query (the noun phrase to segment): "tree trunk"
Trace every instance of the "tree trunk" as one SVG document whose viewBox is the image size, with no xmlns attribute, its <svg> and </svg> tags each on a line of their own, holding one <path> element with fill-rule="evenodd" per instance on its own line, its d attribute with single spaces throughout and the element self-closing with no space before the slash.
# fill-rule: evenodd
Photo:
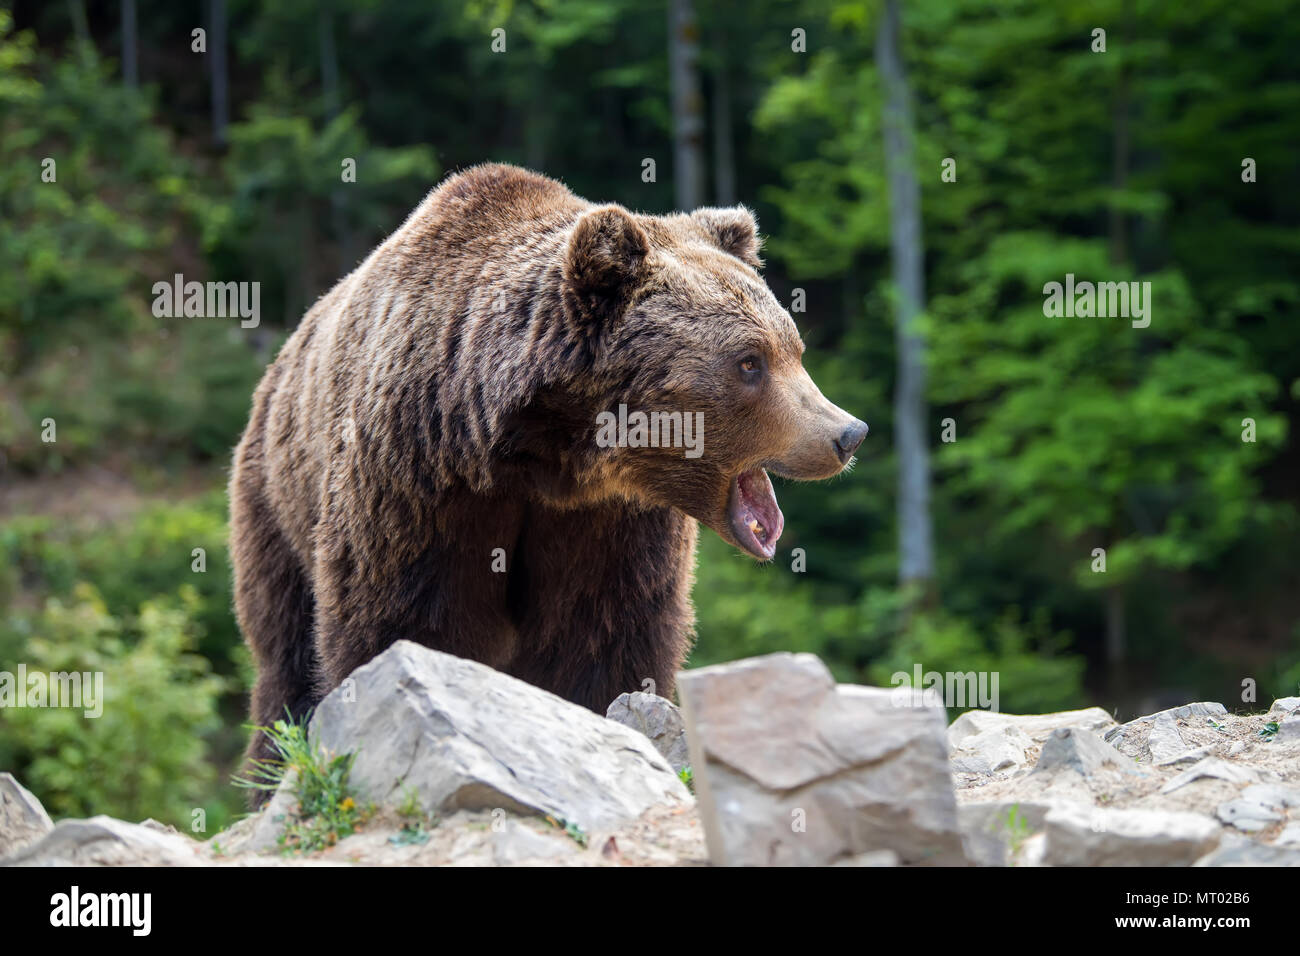
<svg viewBox="0 0 1300 956">
<path fill-rule="evenodd" d="M 1123 594 L 1117 585 L 1107 591 L 1106 624 L 1106 653 L 1108 677 L 1112 692 L 1121 700 L 1126 696 L 1125 677 L 1125 662 L 1127 658 L 1127 635 Z M 1121 59 L 1112 106 L 1113 137 L 1112 144 L 1112 185 L 1116 191 L 1125 189 L 1130 163 L 1129 112 L 1129 90 L 1126 61 Z M 1109 210 L 1109 260 L 1113 266 L 1122 266 L 1129 258 L 1126 218 L 1120 200 L 1112 199 Z M 1121 52 L 1128 33 L 1130 5 L 1124 2 L 1118 31 L 1114 39 Z M 1111 540 L 1119 535 L 1117 529 Z"/>
<path fill-rule="evenodd" d="M 714 178 L 715 202 L 720 206 L 733 206 L 736 202 L 736 182 L 731 113 L 730 66 L 724 32 L 718 31 L 716 35 L 716 64 L 714 76 L 712 110 Z"/>
<path fill-rule="evenodd" d="M 224 150 L 227 144 L 227 128 L 229 124 L 229 107 L 227 49 L 227 19 L 225 0 L 209 0 L 209 22 L 207 42 L 207 56 L 209 68 L 213 138 L 214 146 L 219 150 Z"/>
<path fill-rule="evenodd" d="M 704 122 L 698 70 L 699 48 L 699 28 L 691 0 L 670 0 L 669 17 L 669 53 L 674 144 L 674 173 L 675 201 L 678 209 L 688 211 L 702 205 L 704 192 L 704 163 L 703 148 Z"/>
<path fill-rule="evenodd" d="M 122 62 L 124 83 L 128 88 L 135 89 L 139 87 L 137 9 L 135 0 L 122 0 L 121 16 L 122 50 Z"/>
<path fill-rule="evenodd" d="M 918 585 L 924 594 L 933 590 L 934 563 L 930 506 L 930 472 L 927 433 L 925 346 L 917 325 L 924 306 L 924 278 L 919 186 L 914 169 L 913 142 L 914 130 L 909 88 L 901 56 L 899 3 L 895 0 L 886 0 L 877 35 L 876 58 L 885 90 L 884 123 L 885 158 L 889 184 L 892 269 L 896 292 L 897 381 L 894 404 L 896 444 L 899 464 L 898 507 L 900 550 L 900 582 L 904 585 Z"/>
<path fill-rule="evenodd" d="M 87 14 L 83 0 L 67 0 L 66 4 L 77 46 L 79 55 L 85 56 L 86 52 L 93 47 L 93 40 L 89 28 Z"/>
</svg>

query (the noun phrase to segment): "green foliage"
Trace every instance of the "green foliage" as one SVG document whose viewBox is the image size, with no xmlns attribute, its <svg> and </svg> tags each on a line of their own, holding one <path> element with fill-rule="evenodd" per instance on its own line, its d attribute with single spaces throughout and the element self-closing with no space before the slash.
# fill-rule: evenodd
<svg viewBox="0 0 1300 956">
<path fill-rule="evenodd" d="M 927 635 L 924 618 L 909 639 L 953 648 L 1000 645 L 1002 608 L 1047 609 L 1051 631 L 1096 633 L 1103 627 L 1097 590 L 1151 594 L 1175 605 L 1212 588 L 1226 604 L 1241 601 L 1243 588 L 1223 580 L 1232 559 L 1288 550 L 1296 496 L 1265 491 L 1283 485 L 1299 365 L 1280 325 L 1297 320 L 1297 282 L 1274 267 L 1296 256 L 1297 200 L 1285 177 L 1243 184 L 1242 155 L 1280 171 L 1294 165 L 1280 130 L 1292 129 L 1299 86 L 1285 78 L 1290 55 L 1276 37 L 1276 20 L 1264 7 L 1207 2 L 1166 7 L 1098 2 L 1076 10 L 1027 2 L 951 4 L 926 0 L 906 6 L 905 52 L 913 85 L 929 301 L 926 319 L 941 595 L 951 619 Z M 879 285 L 863 289 L 839 349 L 861 367 L 888 370 L 893 363 L 886 264 L 889 188 L 884 176 L 881 93 L 872 57 L 876 4 L 833 0 L 828 6 L 829 29 L 799 71 L 787 71 L 771 84 L 754 117 L 781 172 L 762 195 L 780 214 L 768 251 L 815 290 L 824 279 L 863 270 Z M 1071 273 L 1081 280 L 1151 282 L 1151 326 L 1139 330 L 1123 319 L 1049 318 L 1043 313 L 1044 285 Z M 1196 679 L 1181 630 L 1152 614 L 1133 655 L 1171 681 Z M 870 483 L 885 521 L 855 525 L 890 552 L 892 473 Z M 861 558 L 847 562 L 870 587 L 889 579 Z M 889 410 L 866 404 L 874 435 L 889 435 Z M 1108 24 L 1109 50 L 1093 54 L 1089 35 L 1096 24 Z M 939 423 L 949 417 L 956 426 L 956 442 L 939 443 Z M 1106 548 L 1106 574 L 1092 573 L 1092 548 Z M 941 162 L 956 159 L 956 182 L 943 181 Z M 1243 441 L 1244 418 L 1255 422 L 1255 441 Z M 1123 115 L 1128 143 L 1121 151 L 1116 127 Z"/>
<path fill-rule="evenodd" d="M 19 624 L 29 635 L 21 659 L 29 673 L 83 672 L 103 675 L 102 714 L 87 718 L 84 709 L 42 707 L 5 710 L 5 732 L 0 737 L 0 764 L 18 769 L 24 782 L 56 817 L 105 813 L 136 820 L 151 816 L 187 830 L 195 809 L 204 808 L 210 825 L 219 825 L 227 813 L 211 800 L 214 774 L 204 737 L 218 726 L 216 703 L 227 682 L 212 674 L 207 659 L 196 653 L 192 621 L 197 598 L 191 588 L 181 588 L 175 600 L 147 600 L 130 621 L 113 616 L 92 586 L 79 584 L 69 600 L 54 598 Z"/>
<path fill-rule="evenodd" d="M 260 281 L 263 311 L 291 328 L 318 293 L 350 269 L 420 198 L 437 176 L 438 167 L 431 150 L 421 145 L 398 149 L 380 148 L 369 142 L 357 109 L 350 109 L 331 120 L 314 123 L 310 118 L 285 112 L 275 105 L 256 106 L 248 119 L 229 128 L 231 147 L 222 167 L 228 194 L 219 194 L 203 208 L 204 248 L 220 279 Z M 355 162 L 355 181 L 343 182 L 344 160 Z M 321 246 L 330 241 L 341 248 L 321 256 Z"/>
<path fill-rule="evenodd" d="M 588 847 L 589 835 L 579 824 L 552 816 L 548 815 L 544 819 L 553 826 L 560 829 L 580 846 L 584 848 Z"/>
<path fill-rule="evenodd" d="M 0 525 L 0 597 L 17 595 L 20 589 L 37 594 L 71 596 L 79 582 L 92 582 L 108 613 L 119 618 L 131 617 L 144 603 L 176 595 L 182 586 L 191 593 L 184 606 L 192 617 L 200 651 L 222 672 L 232 672 L 242 642 L 232 616 L 231 570 L 228 559 L 224 494 L 212 492 L 185 504 L 146 506 L 126 520 L 105 525 L 72 523 L 45 516 L 15 519 Z M 22 639 L 14 621 L 0 615 L 0 648 L 17 657 Z M 194 548 L 205 551 L 206 572 L 194 572 Z"/>
<path fill-rule="evenodd" d="M 162 326 L 149 314 L 152 283 L 173 274 L 157 264 L 160 251 L 184 244 L 203 195 L 191 188 L 197 169 L 182 157 L 167 129 L 153 122 L 147 95 L 125 89 L 112 77 L 113 67 L 90 52 L 52 64 L 38 56 L 31 34 L 13 34 L 9 14 L 0 10 L 0 220 L 13 229 L 0 230 L 0 450 L 0 466 L 49 473 L 127 448 L 176 459 L 225 457 L 246 420 L 250 392 L 261 372 L 255 353 L 222 320 L 168 319 Z M 40 423 L 50 417 L 57 423 L 57 443 L 42 443 Z"/>
<path fill-rule="evenodd" d="M 358 806 L 349 779 L 355 753 L 332 755 L 309 740 L 305 724 L 279 719 L 272 726 L 260 728 L 276 748 L 279 758 L 270 760 L 253 760 L 248 776 L 235 779 L 238 787 L 275 792 L 286 779 L 292 779 L 297 801 L 296 811 L 284 824 L 278 842 L 284 853 L 306 853 L 323 849 L 354 833 L 373 812 L 373 808 Z"/>
<path fill-rule="evenodd" d="M 251 669 L 232 614 L 231 573 L 227 556 L 224 495 L 214 492 L 186 504 L 147 506 L 131 517 L 108 524 L 69 522 L 42 515 L 0 522 L 0 668 L 11 669 L 20 661 L 32 669 L 50 669 L 36 662 L 50 656 L 52 646 L 105 662 L 106 692 L 121 687 L 110 665 L 128 674 L 135 687 L 156 674 L 139 662 L 174 668 L 165 692 L 156 694 L 150 685 L 109 697 L 115 708 L 96 720 L 78 720 L 63 712 L 46 711 L 60 735 L 61 752 L 90 754 L 82 761 L 103 765 L 138 744 L 128 772 L 146 778 L 153 790 L 113 773 L 97 788 L 54 793 L 51 809 L 73 806 L 74 795 L 85 797 L 74 805 L 89 813 L 108 813 L 131 819 L 153 816 L 188 828 L 188 812 L 179 814 L 177 806 L 206 807 L 208 829 L 219 827 L 240 810 L 235 794 L 218 783 L 218 768 L 232 764 L 244 744 L 232 728 L 242 713 Z M 56 775 L 59 758 L 35 745 L 23 724 L 6 721 L 0 734 L 0 760 L 44 799 L 40 773 Z M 114 745 L 105 738 L 118 721 L 140 722 L 142 730 Z M 186 762 L 183 776 L 167 784 L 167 767 L 197 758 L 197 769 Z M 192 571 L 195 547 L 206 550 L 206 573 Z M 173 797 L 165 806 L 144 804 L 169 787 Z M 125 700 L 132 701 L 130 715 L 117 713 Z M 183 653 L 167 642 L 180 639 L 184 638 Z M 58 786 L 70 788 L 73 778 L 58 778 Z M 34 764 L 45 753 L 44 771 Z M 134 662 L 128 671 L 118 658 Z M 157 755 L 155 769 L 145 766 Z M 142 733 L 154 731 L 157 742 Z"/>
<path fill-rule="evenodd" d="M 93 330 L 104 340 L 131 330 L 137 314 L 132 302 L 133 269 L 174 237 L 172 221 L 183 205 L 184 164 L 177 159 L 169 134 L 149 122 L 150 108 L 145 96 L 125 89 L 111 78 L 111 66 L 89 53 L 51 64 L 39 58 L 31 33 L 14 34 L 10 13 L 0 10 L 0 220 L 9 227 L 0 232 L 0 375 L 10 374 L 51 349 L 66 347 L 69 335 Z"/>
<path fill-rule="evenodd" d="M 1004 820 L 993 820 L 993 825 L 999 827 L 1006 835 L 1011 858 L 1014 860 L 1022 848 L 1026 839 L 1031 835 L 1031 827 L 1020 809 L 1019 804 L 1014 804 L 1007 812 Z"/>
</svg>

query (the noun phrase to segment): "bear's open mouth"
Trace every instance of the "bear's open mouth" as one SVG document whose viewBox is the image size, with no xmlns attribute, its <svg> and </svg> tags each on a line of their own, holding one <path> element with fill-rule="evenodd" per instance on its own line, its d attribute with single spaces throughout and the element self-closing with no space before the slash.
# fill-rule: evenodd
<svg viewBox="0 0 1300 956">
<path fill-rule="evenodd" d="M 766 471 L 761 467 L 740 473 L 731 483 L 728 511 L 732 532 L 740 546 L 762 561 L 770 560 L 774 555 L 777 541 L 782 533 L 784 520 Z"/>
</svg>

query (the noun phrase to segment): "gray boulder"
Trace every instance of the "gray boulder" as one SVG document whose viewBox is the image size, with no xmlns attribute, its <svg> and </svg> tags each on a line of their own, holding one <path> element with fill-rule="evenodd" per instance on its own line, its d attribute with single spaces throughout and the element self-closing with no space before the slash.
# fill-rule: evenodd
<svg viewBox="0 0 1300 956">
<path fill-rule="evenodd" d="M 1118 747 L 1125 738 L 1137 732 L 1150 729 L 1149 725 L 1162 721 L 1162 727 L 1167 728 L 1177 719 L 1199 718 L 1217 721 L 1230 715 L 1221 703 L 1213 702 L 1195 702 L 1140 717 L 1121 725 L 1113 727 L 1104 733 L 1104 739 Z"/>
<path fill-rule="evenodd" d="M 63 820 L 38 841 L 1 861 L 8 866 L 188 866 L 203 864 L 199 843 L 178 833 L 169 833 L 150 826 L 122 821 L 105 816 L 97 816 L 87 819 Z"/>
<path fill-rule="evenodd" d="M 351 681 L 331 692 L 317 707 L 309 729 L 310 739 L 332 753 L 355 752 L 351 780 L 361 797 L 381 805 L 398 805 L 413 788 L 424 812 L 503 808 L 516 813 L 549 815 L 587 830 L 616 827 L 661 804 L 688 804 L 691 797 L 670 766 L 643 735 L 487 666 L 401 640 L 351 675 Z"/>
<path fill-rule="evenodd" d="M 678 708 L 670 701 L 657 695 L 640 692 L 623 693 L 609 705 L 606 717 L 645 735 L 674 770 L 679 773 L 690 764 L 685 732 L 685 724 Z"/>
<path fill-rule="evenodd" d="M 1044 818 L 1045 842 L 1042 863 L 1053 866 L 1188 866 L 1217 847 L 1221 832 L 1219 825 L 1201 814 L 1177 811 L 1103 809 L 1063 803 L 1052 808 Z"/>
<path fill-rule="evenodd" d="M 966 738 L 989 731 L 1012 727 L 1039 743 L 1043 742 L 1055 729 L 1074 728 L 1100 733 L 1116 726 L 1114 719 L 1105 711 L 1097 707 L 1083 709 L 1038 715 L 1017 715 L 978 710 L 967 711 L 954 720 L 948 730 L 948 739 L 953 749 L 961 749 Z"/>
<path fill-rule="evenodd" d="M 1033 772 L 1037 774 L 1054 772 L 1060 770 L 1072 770 L 1084 776 L 1089 776 L 1103 767 L 1110 766 L 1128 769 L 1124 757 L 1094 733 L 1074 728 L 1062 728 L 1052 732 L 1043 745 L 1041 753 Z"/>
<path fill-rule="evenodd" d="M 781 653 L 682 673 L 679 683 L 700 813 L 712 862 L 716 865 L 821 865 L 857 858 L 874 851 L 891 850 L 902 863 L 961 864 L 965 860 L 949 769 L 944 708 L 916 702 L 907 687 L 893 690 L 837 684 L 823 663 L 813 655 Z"/>
</svg>

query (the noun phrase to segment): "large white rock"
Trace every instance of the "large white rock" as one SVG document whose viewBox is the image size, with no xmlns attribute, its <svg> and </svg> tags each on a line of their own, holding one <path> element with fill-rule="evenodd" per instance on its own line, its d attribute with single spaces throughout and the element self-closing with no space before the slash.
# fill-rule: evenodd
<svg viewBox="0 0 1300 956">
<path fill-rule="evenodd" d="M 1274 700 L 1267 715 L 1275 717 L 1289 714 L 1300 709 L 1300 696 L 1290 696 Z"/>
<path fill-rule="evenodd" d="M 1044 818 L 1045 845 L 1042 863 L 1053 866 L 1178 866 L 1189 865 L 1216 848 L 1222 831 L 1215 821 L 1200 814 L 1177 811 L 1105 809 L 1062 803 L 1051 808 Z"/>
<path fill-rule="evenodd" d="M 11 773 L 0 773 L 0 859 L 13 854 L 39 839 L 55 826 L 38 799 L 21 785 Z"/>
<path fill-rule="evenodd" d="M 1037 742 L 1043 742 L 1054 730 L 1072 728 L 1101 733 L 1115 727 L 1116 723 L 1109 713 L 1097 707 L 1078 710 L 1038 715 L 1016 715 L 990 711 L 974 710 L 968 711 L 954 720 L 948 730 L 948 738 L 951 746 L 955 749 L 961 748 L 966 738 L 992 730 L 1013 727 Z"/>
<path fill-rule="evenodd" d="M 827 668 L 814 655 L 781 653 L 682 673 L 678 680 L 700 812 L 712 863 L 716 865 L 822 865 L 881 850 L 893 851 L 902 863 L 965 864 L 948 761 L 943 707 L 915 704 L 910 690 L 837 685 Z"/>
<path fill-rule="evenodd" d="M 657 804 L 688 804 L 692 797 L 648 739 L 633 730 L 484 665 L 401 640 L 352 674 L 351 680 L 329 694 L 315 710 L 309 736 L 332 753 L 356 752 L 350 780 L 362 798 L 384 805 L 398 805 L 413 788 L 425 812 L 503 808 L 518 813 L 551 815 L 589 831 L 626 824 Z"/>
<path fill-rule="evenodd" d="M 1124 739 L 1160 721 L 1162 728 L 1167 728 L 1172 720 L 1197 718 L 1218 721 L 1229 716 L 1227 710 L 1220 702 L 1194 702 L 1143 716 L 1107 730 L 1104 735 L 1106 740 L 1118 747 Z"/>
<path fill-rule="evenodd" d="M 190 838 L 149 825 L 130 823 L 105 816 L 63 820 L 41 839 L 2 861 L 5 865 L 22 866 L 188 866 L 201 864 L 200 844 Z"/>
</svg>

